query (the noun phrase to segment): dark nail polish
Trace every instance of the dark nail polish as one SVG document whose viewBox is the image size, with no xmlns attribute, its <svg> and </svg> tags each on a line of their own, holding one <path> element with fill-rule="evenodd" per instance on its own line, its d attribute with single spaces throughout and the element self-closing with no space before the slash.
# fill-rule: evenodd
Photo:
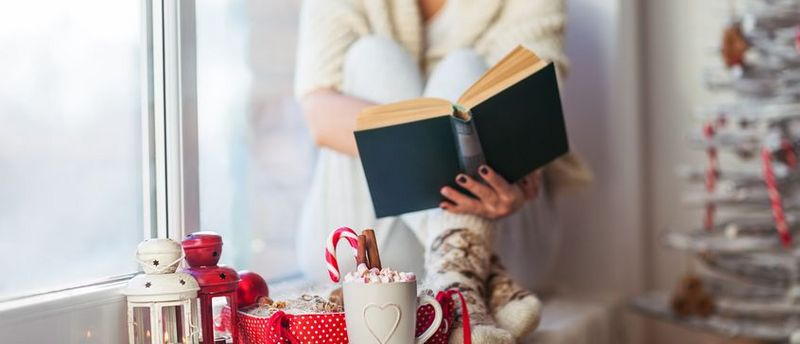
<svg viewBox="0 0 800 344">
<path fill-rule="evenodd" d="M 486 166 L 482 166 L 479 168 L 479 172 L 483 175 L 487 175 L 489 171 L 487 167 Z"/>
<path fill-rule="evenodd" d="M 462 184 L 465 184 L 467 182 L 467 178 L 463 175 L 459 175 L 457 179 L 458 182 Z"/>
</svg>

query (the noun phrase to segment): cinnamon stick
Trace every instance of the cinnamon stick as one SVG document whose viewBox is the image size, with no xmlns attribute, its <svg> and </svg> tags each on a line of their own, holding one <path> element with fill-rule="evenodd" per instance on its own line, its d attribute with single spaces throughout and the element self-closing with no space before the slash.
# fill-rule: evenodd
<svg viewBox="0 0 800 344">
<path fill-rule="evenodd" d="M 358 236 L 358 243 L 357 250 L 356 261 L 358 265 L 362 264 L 366 264 L 368 265 L 366 249 L 367 249 L 367 237 L 363 234 Z"/>
<path fill-rule="evenodd" d="M 382 269 L 377 242 L 374 230 L 370 229 L 365 229 L 362 233 L 366 238 L 366 244 L 368 264 L 368 268 L 373 268 Z"/>
</svg>

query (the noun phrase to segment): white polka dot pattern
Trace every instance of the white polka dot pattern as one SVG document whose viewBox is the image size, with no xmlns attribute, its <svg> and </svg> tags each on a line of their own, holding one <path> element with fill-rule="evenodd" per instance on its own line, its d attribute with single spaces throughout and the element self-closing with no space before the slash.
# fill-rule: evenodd
<svg viewBox="0 0 800 344">
<path fill-rule="evenodd" d="M 309 314 L 297 315 L 286 315 L 286 320 L 283 324 L 299 343 L 306 344 L 348 344 L 344 312 L 334 313 Z M 291 344 L 288 338 L 284 338 L 269 325 L 270 318 L 254 316 L 243 312 L 239 312 L 239 326 L 243 344 Z M 229 321 L 229 309 L 225 308 L 223 311 L 222 322 Z"/>
<path fill-rule="evenodd" d="M 305 314 L 299 315 L 286 315 L 283 325 L 301 344 L 348 344 L 344 312 L 336 313 Z M 284 338 L 270 326 L 270 318 L 254 316 L 244 312 L 239 312 L 239 333 L 244 344 L 291 344 L 288 338 Z M 442 292 L 436 298 L 442 307 L 443 313 L 442 323 L 437 332 L 425 344 L 447 344 L 452 328 L 449 324 L 453 323 L 456 307 L 453 298 Z M 420 335 L 430 326 L 434 318 L 434 308 L 428 304 L 418 308 L 416 327 L 416 336 Z M 225 306 L 220 317 L 222 325 L 227 328 L 230 321 L 230 309 Z"/>
<path fill-rule="evenodd" d="M 455 304 L 452 298 L 439 294 L 436 298 L 439 302 L 443 311 L 443 315 L 442 322 L 437 332 L 429 339 L 424 343 L 429 344 L 447 344 L 451 330 L 449 324 L 453 323 L 455 311 Z M 420 335 L 433 323 L 435 314 L 433 307 L 429 305 L 423 305 L 418 310 L 416 325 L 416 336 Z"/>
</svg>

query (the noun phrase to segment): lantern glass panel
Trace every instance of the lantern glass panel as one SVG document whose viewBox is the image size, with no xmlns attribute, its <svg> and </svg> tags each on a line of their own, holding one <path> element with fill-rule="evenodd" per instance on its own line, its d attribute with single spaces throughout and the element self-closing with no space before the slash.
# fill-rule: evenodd
<svg viewBox="0 0 800 344">
<path fill-rule="evenodd" d="M 220 296 L 212 298 L 213 312 L 213 319 L 219 319 L 221 316 L 222 309 L 227 306 L 230 306 L 229 297 L 227 296 Z M 231 333 L 227 330 L 229 326 L 214 326 L 214 334 L 215 340 L 222 338 L 229 339 L 232 337 Z M 236 309 L 235 306 L 231 309 Z"/>
<path fill-rule="evenodd" d="M 196 326 L 196 329 L 192 329 L 198 331 L 198 335 L 201 341 L 202 341 L 202 331 L 201 324 L 199 319 L 201 319 L 200 314 L 200 300 L 199 298 L 192 301 L 191 312 L 191 319 L 193 319 L 193 326 Z"/>
<path fill-rule="evenodd" d="M 133 322 L 134 344 L 152 344 L 151 329 L 152 331 L 151 322 L 150 307 L 133 307 Z"/>
<path fill-rule="evenodd" d="M 162 319 L 161 330 L 163 334 L 164 343 L 185 343 L 188 336 L 184 327 L 184 319 L 183 306 L 175 305 L 177 306 L 167 306 L 162 308 Z"/>
</svg>

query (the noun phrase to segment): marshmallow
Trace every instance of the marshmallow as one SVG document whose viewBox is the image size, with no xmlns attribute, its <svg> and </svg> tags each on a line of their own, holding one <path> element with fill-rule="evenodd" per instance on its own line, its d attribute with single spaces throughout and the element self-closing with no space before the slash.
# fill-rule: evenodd
<svg viewBox="0 0 800 344">
<path fill-rule="evenodd" d="M 411 282 L 416 280 L 415 274 L 410 272 L 399 272 L 389 268 L 378 269 L 376 268 L 368 269 L 366 264 L 359 264 L 356 271 L 348 273 L 344 277 L 344 282 L 352 282 L 368 284 L 377 283 Z"/>
</svg>

